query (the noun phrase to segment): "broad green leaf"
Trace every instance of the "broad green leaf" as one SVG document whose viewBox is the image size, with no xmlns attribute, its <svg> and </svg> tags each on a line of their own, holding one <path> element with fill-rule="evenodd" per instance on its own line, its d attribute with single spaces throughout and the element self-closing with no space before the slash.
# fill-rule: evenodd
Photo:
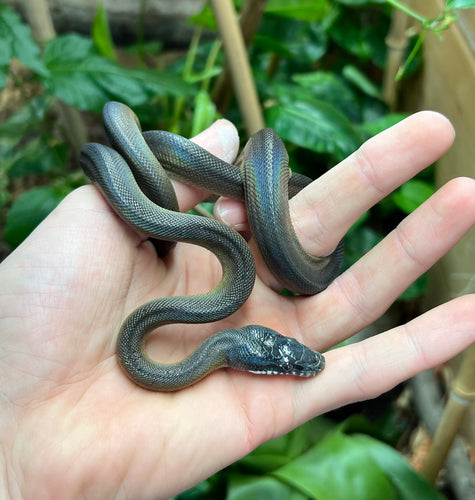
<svg viewBox="0 0 475 500">
<path fill-rule="evenodd" d="M 102 2 L 98 7 L 97 12 L 92 25 L 92 36 L 94 43 L 100 54 L 109 59 L 114 61 L 117 59 L 114 44 L 111 35 L 106 11 Z"/>
<path fill-rule="evenodd" d="M 408 113 L 391 113 L 384 115 L 379 119 L 371 122 L 365 123 L 360 126 L 360 130 L 368 137 L 372 137 L 396 124 L 408 117 Z"/>
<path fill-rule="evenodd" d="M 254 499 L 277 500 L 307 500 L 308 497 L 296 491 L 291 487 L 274 478 L 265 476 L 261 477 L 245 476 L 231 476 L 229 482 L 226 500 L 247 500 Z"/>
<path fill-rule="evenodd" d="M 395 203 L 404 213 L 408 214 L 415 210 L 419 206 L 431 196 L 434 194 L 435 190 L 432 185 L 424 181 L 413 179 L 402 185 L 392 196 Z"/>
<path fill-rule="evenodd" d="M 240 460 L 239 464 L 246 467 L 256 473 L 262 473 L 271 472 L 279 468 L 293 460 L 322 440 L 329 431 L 334 428 L 334 424 L 324 417 L 317 417 L 281 437 L 269 441 L 261 445 L 248 455 Z"/>
<path fill-rule="evenodd" d="M 475 0 L 447 0 L 446 4 L 446 8 L 449 9 L 462 9 L 475 8 Z"/>
<path fill-rule="evenodd" d="M 370 60 L 379 67 L 383 68 L 385 63 L 387 49 L 384 41 L 389 29 L 389 18 L 379 15 L 377 20 L 372 20 L 365 9 L 352 9 L 351 14 L 345 9 L 342 9 L 340 16 L 332 25 L 329 30 L 330 37 L 341 47 L 350 53 L 356 56 L 362 61 Z"/>
<path fill-rule="evenodd" d="M 195 101 L 191 132 L 191 136 L 193 137 L 211 125 L 215 119 L 216 115 L 216 108 L 207 91 L 199 91 L 195 97 Z"/>
<path fill-rule="evenodd" d="M 303 101 L 271 106 L 266 112 L 266 120 L 269 126 L 275 129 L 282 138 L 302 147 L 318 153 L 328 153 L 334 155 L 339 161 L 356 150 L 361 143 L 361 137 L 359 133 L 346 116 L 330 104 L 318 99 Z"/>
<path fill-rule="evenodd" d="M 17 247 L 35 228 L 59 203 L 67 193 L 64 189 L 61 189 L 51 186 L 40 187 L 34 188 L 24 193 L 15 200 L 6 217 L 4 236 L 5 241 L 13 248 Z"/>
<path fill-rule="evenodd" d="M 213 12 L 208 2 L 206 2 L 204 7 L 201 12 L 192 16 L 189 20 L 189 22 L 196 26 L 199 26 L 208 30 L 212 31 L 216 31 L 217 27 Z"/>
<path fill-rule="evenodd" d="M 387 500 L 398 500 L 397 490 L 375 459 L 369 454 L 367 448 L 351 437 L 337 430 L 329 434 L 326 438 L 313 448 L 290 463 L 273 473 L 274 476 L 313 498 L 320 500 L 345 500 L 349 498 L 353 500 L 379 500 L 383 498 Z"/>
<path fill-rule="evenodd" d="M 74 34 L 69 34 L 52 40 L 45 48 L 44 59 L 46 65 L 50 71 L 49 77 L 43 79 L 44 84 L 55 96 L 68 103 L 83 110 L 100 111 L 105 103 L 110 100 L 118 100 L 131 106 L 140 105 L 156 94 L 188 95 L 193 92 L 193 87 L 187 84 L 180 78 L 169 73 L 143 69 L 127 69 L 100 55 L 94 49 L 92 41 Z"/>
<path fill-rule="evenodd" d="M 359 103 L 354 92 L 350 88 L 337 74 L 327 71 L 316 71 L 311 73 L 295 74 L 292 76 L 292 80 L 302 87 L 311 91 L 313 98 L 318 98 L 332 104 L 349 117 L 359 118 Z"/>
<path fill-rule="evenodd" d="M 289 18 L 305 20 L 306 21 L 321 21 L 328 13 L 331 7 L 331 3 L 327 0 L 321 0 L 317 1 L 313 0 L 294 0 L 289 2 L 289 0 L 269 0 L 265 7 L 265 12 L 270 13 Z"/>
<path fill-rule="evenodd" d="M 9 173 L 11 177 L 19 177 L 29 173 L 42 174 L 49 172 L 56 168 L 62 167 L 66 164 L 67 146 L 63 143 L 59 143 L 50 137 L 42 136 L 30 141 L 19 150 L 13 157 L 10 164 Z"/>
<path fill-rule="evenodd" d="M 443 500 L 444 498 L 440 493 L 412 468 L 405 458 L 398 452 L 389 446 L 368 436 L 362 435 L 352 435 L 355 445 L 363 447 L 371 457 L 385 473 L 397 490 L 398 495 L 397 498 L 403 500 L 423 499 L 426 500 Z"/>
<path fill-rule="evenodd" d="M 323 56 L 327 49 L 328 39 L 323 26 L 317 22 L 308 22 L 296 19 L 289 19 L 274 15 L 267 15 L 262 20 L 258 34 L 254 37 L 253 46 L 261 50 L 274 52 L 283 57 L 291 59 L 301 64 L 308 63 L 314 63 Z"/>
<path fill-rule="evenodd" d="M 46 75 L 47 71 L 40 58 L 40 49 L 33 39 L 31 32 L 28 26 L 22 22 L 18 14 L 8 6 L 0 4 L 0 37 L 2 48 L 0 51 L 0 65 L 4 66 L 8 64 L 12 58 L 18 59 L 25 65 L 37 73 L 42 75 Z"/>
<path fill-rule="evenodd" d="M 371 80 L 354 65 L 345 65 L 342 71 L 343 76 L 350 82 L 358 88 L 364 93 L 369 96 L 377 99 L 382 100 L 382 96 L 381 91 Z"/>
<path fill-rule="evenodd" d="M 4 122 L 0 126 L 0 136 L 3 140 L 6 137 L 11 137 L 16 138 L 19 140 L 28 132 L 37 129 L 43 121 L 46 113 L 52 105 L 53 100 L 50 96 L 43 94 L 29 100 L 24 106 Z"/>
</svg>

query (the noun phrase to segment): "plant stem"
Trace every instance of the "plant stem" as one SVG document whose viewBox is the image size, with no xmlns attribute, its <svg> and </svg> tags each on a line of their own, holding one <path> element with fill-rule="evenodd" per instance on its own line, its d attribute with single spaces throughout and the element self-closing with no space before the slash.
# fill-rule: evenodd
<svg viewBox="0 0 475 500">
<path fill-rule="evenodd" d="M 233 4 L 231 0 L 211 0 L 211 4 L 223 44 L 238 103 L 245 125 L 248 135 L 251 135 L 264 127 L 264 120 L 250 66 L 247 56 L 245 44 L 236 15 Z"/>
<path fill-rule="evenodd" d="M 184 81 L 188 81 L 191 76 L 202 31 L 201 29 L 195 29 L 186 58 L 182 74 Z M 172 133 L 180 134 L 180 118 L 185 107 L 185 97 L 181 96 L 176 98 L 174 108 L 172 120 L 169 129 Z"/>
<path fill-rule="evenodd" d="M 212 69 L 215 64 L 221 48 L 222 44 L 220 40 L 215 40 L 212 45 L 209 53 L 207 58 L 204 70 L 205 74 Z M 208 92 L 210 86 L 211 78 L 207 78 L 201 82 L 201 89 Z"/>
<path fill-rule="evenodd" d="M 427 34 L 427 29 L 423 29 L 423 30 L 419 35 L 417 40 L 414 46 L 406 60 L 403 65 L 398 71 L 396 75 L 396 81 L 400 81 L 405 73 L 407 68 L 414 58 L 420 49 L 425 38 L 426 32 Z"/>
<path fill-rule="evenodd" d="M 415 12 L 411 9 L 397 0 L 387 0 L 388 3 L 404 12 L 409 16 L 417 20 L 423 24 L 427 22 L 427 19 Z"/>
<path fill-rule="evenodd" d="M 246 48 L 250 46 L 252 40 L 257 30 L 264 11 L 264 8 L 267 0 L 246 0 L 241 10 L 239 23 Z M 233 88 L 229 66 L 230 65 L 226 64 L 223 71 L 217 80 L 212 91 L 213 100 L 218 110 L 223 114 L 227 111 L 233 95 Z"/>
<path fill-rule="evenodd" d="M 454 439 L 458 432 L 466 416 L 470 403 L 475 400 L 475 344 L 473 344 L 466 349 L 463 360 L 457 375 L 452 384 L 451 391 L 443 413 L 434 436 L 430 450 L 423 467 L 421 471 L 422 475 L 431 482 L 434 482 L 445 461 Z"/>
</svg>

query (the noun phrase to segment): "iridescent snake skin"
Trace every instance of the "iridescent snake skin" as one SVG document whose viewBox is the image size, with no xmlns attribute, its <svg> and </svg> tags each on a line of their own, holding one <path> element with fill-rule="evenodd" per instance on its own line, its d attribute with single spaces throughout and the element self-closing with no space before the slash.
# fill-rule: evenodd
<svg viewBox="0 0 475 500">
<path fill-rule="evenodd" d="M 329 257 L 312 257 L 303 250 L 297 239 L 290 221 L 288 199 L 311 181 L 304 176 L 291 175 L 286 150 L 276 133 L 270 129 L 263 129 L 251 137 L 240 156 L 239 166 L 227 164 L 190 141 L 174 134 L 161 131 L 142 132 L 136 115 L 125 105 L 111 101 L 104 107 L 104 123 L 112 148 L 93 143 L 86 144 L 81 151 L 81 165 L 87 175 L 99 188 L 112 207 L 125 222 L 151 238 L 160 255 L 170 251 L 176 242 L 194 243 L 208 249 L 218 257 L 222 266 L 222 280 L 212 291 L 200 295 L 166 297 L 151 301 L 132 312 L 121 327 L 117 348 L 119 363 L 126 374 L 137 384 L 148 389 L 160 391 L 175 391 L 193 384 L 214 370 L 225 367 L 262 374 L 288 374 L 306 377 L 318 374 L 324 368 L 324 357 L 296 341 L 263 326 L 255 325 L 220 332 L 208 338 L 191 354 L 182 361 L 169 364 L 155 362 L 145 353 L 146 336 L 159 326 L 172 323 L 209 323 L 228 317 L 242 306 L 252 291 L 255 279 L 255 265 L 248 244 L 236 231 L 213 219 L 179 212 L 177 199 L 167 174 L 217 194 L 245 201 L 252 234 L 266 263 L 283 287 L 300 294 L 314 294 L 326 288 L 339 272 L 343 250 L 342 242 Z"/>
</svg>

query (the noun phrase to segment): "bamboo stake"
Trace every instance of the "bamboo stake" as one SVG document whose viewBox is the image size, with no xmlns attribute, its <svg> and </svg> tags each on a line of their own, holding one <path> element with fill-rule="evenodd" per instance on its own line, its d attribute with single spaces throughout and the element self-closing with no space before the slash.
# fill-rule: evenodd
<svg viewBox="0 0 475 500">
<path fill-rule="evenodd" d="M 264 127 L 264 121 L 252 75 L 242 34 L 232 2 L 232 0 L 211 0 L 211 2 L 214 14 L 222 40 L 227 60 L 238 102 L 248 135 L 251 135 Z"/>
<path fill-rule="evenodd" d="M 24 7 L 26 16 L 34 37 L 37 42 L 42 46 L 50 40 L 56 37 L 56 33 L 52 21 L 48 4 L 45 0 L 23 0 Z M 75 108 L 65 103 L 58 100 L 57 107 L 66 141 L 71 147 L 73 157 L 78 160 L 80 150 L 83 144 L 87 142 L 87 134 L 85 126 L 79 111 Z"/>
<path fill-rule="evenodd" d="M 475 342 L 465 352 L 463 360 L 457 375 L 453 382 L 450 394 L 434 436 L 432 444 L 425 462 L 420 473 L 430 482 L 434 482 L 445 461 L 454 439 L 458 432 L 465 418 L 470 402 L 475 400 Z"/>
<path fill-rule="evenodd" d="M 407 49 L 409 39 L 407 35 L 407 30 L 410 18 L 406 13 L 394 7 L 392 15 L 390 32 L 385 40 L 387 48 L 387 59 L 383 79 L 383 96 L 390 109 L 395 109 L 397 102 L 397 87 L 396 76 L 401 65 Z"/>
<path fill-rule="evenodd" d="M 252 40 L 257 30 L 264 11 L 264 7 L 267 0 L 247 0 L 242 8 L 239 23 L 246 48 L 249 47 Z M 227 64 L 218 79 L 213 90 L 213 100 L 220 112 L 224 114 L 228 110 L 232 95 L 232 84 L 231 77 L 228 65 Z"/>
</svg>

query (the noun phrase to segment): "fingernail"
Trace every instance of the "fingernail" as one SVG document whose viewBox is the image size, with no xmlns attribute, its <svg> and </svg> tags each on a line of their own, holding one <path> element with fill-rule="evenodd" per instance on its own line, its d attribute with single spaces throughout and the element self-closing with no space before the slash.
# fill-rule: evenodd
<svg viewBox="0 0 475 500">
<path fill-rule="evenodd" d="M 214 212 L 217 219 L 238 231 L 246 230 L 248 227 L 244 204 L 240 201 L 224 198 L 220 198 L 215 204 Z"/>
<path fill-rule="evenodd" d="M 234 160 L 237 154 L 237 150 L 239 142 L 236 129 L 230 123 L 225 120 L 218 120 L 219 128 L 218 132 L 220 141 L 222 146 L 222 152 L 223 154 L 222 159 L 230 164 Z"/>
</svg>

